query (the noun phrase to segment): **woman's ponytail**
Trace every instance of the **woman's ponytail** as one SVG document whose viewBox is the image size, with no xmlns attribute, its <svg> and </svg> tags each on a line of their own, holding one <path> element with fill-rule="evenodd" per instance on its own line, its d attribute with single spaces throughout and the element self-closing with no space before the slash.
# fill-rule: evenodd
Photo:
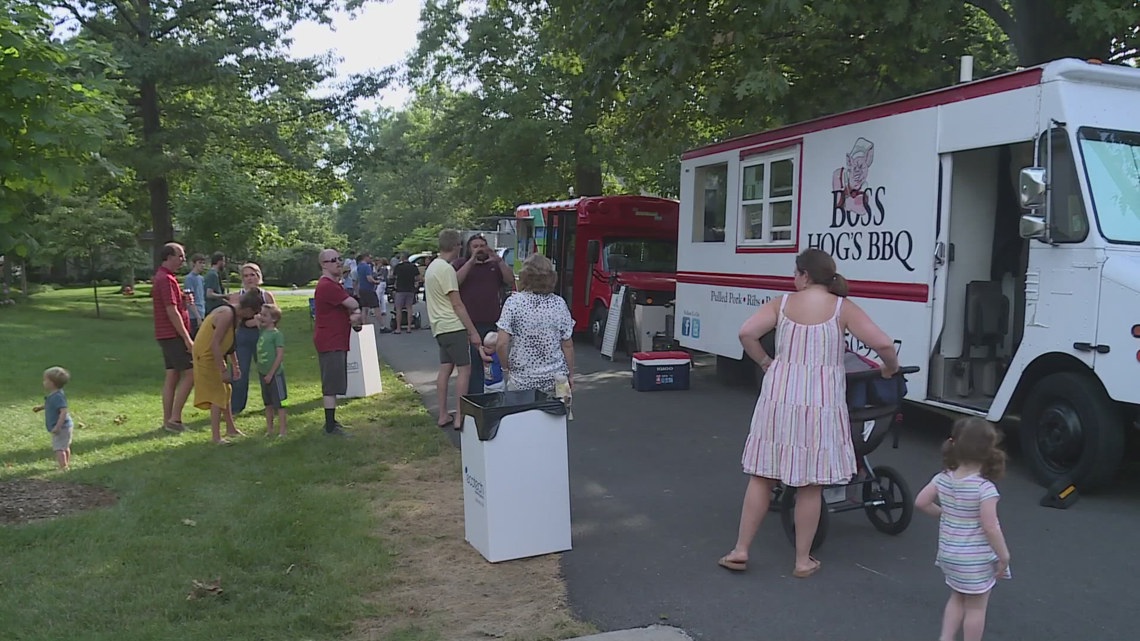
<svg viewBox="0 0 1140 641">
<path fill-rule="evenodd" d="M 797 272 L 805 274 L 813 284 L 825 286 L 832 295 L 843 297 L 848 296 L 848 284 L 845 278 L 838 273 L 834 259 L 827 253 L 815 248 L 811 248 L 804 251 L 795 258 Z"/>
<path fill-rule="evenodd" d="M 828 291 L 834 295 L 841 297 L 847 297 L 849 289 L 847 280 L 841 275 L 836 272 L 832 278 L 830 283 L 827 284 Z"/>
</svg>

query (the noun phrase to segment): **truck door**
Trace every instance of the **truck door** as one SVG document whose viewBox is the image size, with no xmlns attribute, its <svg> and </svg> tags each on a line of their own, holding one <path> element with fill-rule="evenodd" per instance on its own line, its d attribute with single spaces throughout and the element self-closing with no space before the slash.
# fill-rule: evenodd
<svg viewBox="0 0 1140 641">
<path fill-rule="evenodd" d="M 546 254 L 554 264 L 558 279 L 555 290 L 572 306 L 574 302 L 575 251 L 577 231 L 577 211 L 552 212 L 547 221 L 547 229 L 548 237 L 546 245 Z"/>
<path fill-rule="evenodd" d="M 1038 238 L 1030 241 L 1029 266 L 1026 283 L 1026 302 L 1024 343 L 1031 343 L 1030 355 L 1055 351 L 1068 354 L 1082 361 L 1091 368 L 1095 366 L 1100 272 L 1103 262 L 1102 252 L 1087 240 L 1090 234 L 1090 223 L 1078 179 L 1076 163 L 1067 130 L 1062 126 L 1056 126 L 1041 138 L 1038 162 L 1049 169 L 1051 217 L 1048 242 Z"/>
</svg>

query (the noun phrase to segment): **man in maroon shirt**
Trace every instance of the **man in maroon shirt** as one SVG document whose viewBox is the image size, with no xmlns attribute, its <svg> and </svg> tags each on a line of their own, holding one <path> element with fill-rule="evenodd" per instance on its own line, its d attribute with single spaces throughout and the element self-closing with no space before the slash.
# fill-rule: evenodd
<svg viewBox="0 0 1140 641">
<path fill-rule="evenodd" d="M 163 428 L 176 434 L 185 430 L 182 421 L 182 411 L 193 386 L 192 351 L 193 343 L 190 333 L 190 323 L 183 292 L 174 273 L 185 263 L 186 257 L 184 247 L 176 243 L 167 243 L 160 251 L 161 263 L 153 279 L 152 295 L 155 335 L 163 355 L 165 367 L 165 378 L 162 397 L 163 403 Z"/>
<path fill-rule="evenodd" d="M 508 286 L 512 291 L 516 290 L 516 283 L 512 269 L 498 254 L 490 249 L 483 234 L 476 234 L 468 239 L 464 257 L 455 260 L 452 264 L 456 271 L 461 299 L 480 337 L 485 337 L 488 332 L 495 331 L 501 308 L 503 287 Z M 466 394 L 483 394 L 483 375 L 476 370 L 469 378 Z M 477 346 L 470 346 L 472 363 L 482 363 L 482 357 Z"/>
<path fill-rule="evenodd" d="M 343 426 L 336 421 L 337 396 L 347 392 L 347 356 L 350 346 L 350 331 L 361 327 L 361 316 L 358 301 L 340 284 L 342 256 L 335 250 L 326 248 L 320 252 L 319 258 L 322 275 L 314 292 L 314 340 L 320 369 L 326 434 L 338 436 L 347 436 Z"/>
</svg>

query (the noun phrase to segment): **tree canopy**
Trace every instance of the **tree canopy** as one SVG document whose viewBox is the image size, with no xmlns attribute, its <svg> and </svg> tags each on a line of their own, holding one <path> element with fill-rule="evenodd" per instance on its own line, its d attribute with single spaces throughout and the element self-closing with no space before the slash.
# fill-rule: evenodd
<svg viewBox="0 0 1140 641">
<path fill-rule="evenodd" d="M 677 196 L 679 155 L 686 149 L 726 137 L 875 103 L 955 83 L 960 56 L 973 55 L 978 77 L 1063 57 L 1096 58 L 1109 63 L 1135 65 L 1140 47 L 1140 3 L 1105 0 L 765 0 L 745 5 L 717 0 L 705 4 L 596 0 L 425 0 L 417 45 L 403 66 L 352 78 L 326 96 L 314 93 L 334 75 L 334 58 L 289 56 L 289 30 L 302 19 L 328 23 L 335 12 L 357 10 L 369 0 L 14 0 L 0 15 L 0 252 L 38 256 L 41 263 L 63 260 L 58 238 L 48 243 L 44 226 L 62 225 L 61 212 L 74 217 L 60 238 L 99 237 L 128 248 L 140 238 L 179 239 L 195 250 L 273 261 L 285 280 L 303 278 L 308 254 L 321 245 L 380 254 L 424 245 L 440 226 L 491 228 L 520 203 L 604 193 L 638 192 Z M 379 96 L 395 81 L 411 87 L 412 99 L 400 107 L 355 111 L 357 98 Z M 84 255 L 91 271 L 116 267 L 99 252 Z"/>
</svg>

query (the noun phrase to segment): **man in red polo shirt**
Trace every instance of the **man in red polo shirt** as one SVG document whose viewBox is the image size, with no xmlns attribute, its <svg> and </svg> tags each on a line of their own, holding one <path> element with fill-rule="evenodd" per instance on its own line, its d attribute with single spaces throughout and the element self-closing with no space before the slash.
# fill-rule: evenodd
<svg viewBox="0 0 1140 641">
<path fill-rule="evenodd" d="M 496 330 L 496 324 L 500 315 L 504 287 L 513 291 L 517 290 L 513 269 L 489 246 L 483 234 L 475 234 L 467 240 L 465 256 L 452 262 L 452 267 L 456 270 L 460 296 L 474 326 L 480 337 L 485 337 L 488 333 Z M 469 378 L 466 395 L 483 394 L 483 375 L 476 369 Z M 470 348 L 472 363 L 477 365 L 482 362 L 481 350 L 473 344 Z"/>
<path fill-rule="evenodd" d="M 166 375 L 163 390 L 163 428 L 173 433 L 183 432 L 182 411 L 193 386 L 192 351 L 193 343 L 190 333 L 190 323 L 183 292 L 174 273 L 185 263 L 186 257 L 184 247 L 176 243 L 166 243 L 160 253 L 161 263 L 154 276 L 152 294 L 155 334 L 163 355 Z"/>
<path fill-rule="evenodd" d="M 326 434 L 336 436 L 348 436 L 342 425 L 337 422 L 335 415 L 338 395 L 344 395 L 347 391 L 347 357 L 350 346 L 350 331 L 361 326 L 361 316 L 358 301 L 341 285 L 341 257 L 335 249 L 325 249 L 320 252 L 319 258 L 322 275 L 317 284 L 314 295 L 314 343 L 318 356 L 321 379 Z"/>
</svg>

